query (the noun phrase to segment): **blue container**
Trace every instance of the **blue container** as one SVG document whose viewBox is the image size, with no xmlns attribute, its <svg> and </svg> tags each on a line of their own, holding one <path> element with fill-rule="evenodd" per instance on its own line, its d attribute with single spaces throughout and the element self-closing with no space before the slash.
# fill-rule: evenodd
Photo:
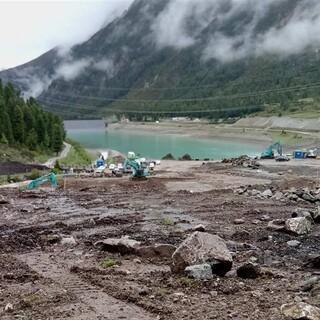
<svg viewBox="0 0 320 320">
<path fill-rule="evenodd" d="M 97 169 L 98 168 L 102 166 L 104 166 L 105 162 L 104 164 L 104 160 L 100 159 L 99 158 L 96 162 Z"/>
<path fill-rule="evenodd" d="M 299 150 L 295 150 L 293 153 L 293 158 L 296 159 L 304 159 L 306 156 L 306 152 Z"/>
</svg>

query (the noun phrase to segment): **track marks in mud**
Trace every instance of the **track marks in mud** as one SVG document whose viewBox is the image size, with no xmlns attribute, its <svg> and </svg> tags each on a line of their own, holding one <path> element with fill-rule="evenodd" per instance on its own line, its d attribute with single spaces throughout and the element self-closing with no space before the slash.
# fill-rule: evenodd
<svg viewBox="0 0 320 320">
<path fill-rule="evenodd" d="M 26 263 L 30 268 L 38 273 L 45 278 L 51 279 L 66 290 L 71 294 L 76 296 L 77 302 L 68 306 L 64 306 L 64 309 L 72 310 L 74 314 L 70 315 L 70 317 L 65 319 L 74 320 L 72 319 L 83 320 L 113 320 L 117 319 L 144 320 L 152 320 L 156 318 L 137 307 L 115 299 L 96 287 L 80 279 L 77 275 L 70 272 L 67 263 L 61 258 L 42 252 L 36 252 L 34 253 L 26 254 L 17 256 L 17 258 Z"/>
</svg>

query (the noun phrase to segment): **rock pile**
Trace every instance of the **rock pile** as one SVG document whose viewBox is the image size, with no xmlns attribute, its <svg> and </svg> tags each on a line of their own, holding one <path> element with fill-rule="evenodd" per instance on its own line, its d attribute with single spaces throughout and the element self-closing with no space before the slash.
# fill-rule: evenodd
<svg viewBox="0 0 320 320">
<path fill-rule="evenodd" d="M 288 190 L 281 190 L 273 191 L 269 188 L 265 189 L 266 190 L 260 191 L 255 189 L 251 189 L 247 187 L 242 187 L 235 190 L 234 192 L 241 195 L 251 196 L 260 199 L 274 199 L 278 201 L 282 201 L 289 200 L 299 202 L 303 202 L 303 201 L 315 204 L 320 204 L 320 189 L 316 189 L 302 188 L 300 189 L 292 188 Z M 319 221 L 320 219 L 320 212 L 319 214 Z"/>
<path fill-rule="evenodd" d="M 224 159 L 223 158 L 222 163 L 228 164 L 232 164 L 234 166 L 241 166 L 250 168 L 254 169 L 258 169 L 260 166 L 260 165 L 256 160 L 249 157 L 245 155 L 243 155 L 237 158 Z"/>
</svg>

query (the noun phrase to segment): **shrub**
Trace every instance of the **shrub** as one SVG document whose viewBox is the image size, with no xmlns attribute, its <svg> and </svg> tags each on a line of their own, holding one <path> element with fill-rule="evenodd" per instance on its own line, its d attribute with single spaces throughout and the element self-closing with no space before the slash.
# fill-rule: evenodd
<svg viewBox="0 0 320 320">
<path fill-rule="evenodd" d="M 163 157 L 162 156 L 162 160 L 175 160 L 174 156 L 170 153 L 169 153 Z"/>
<path fill-rule="evenodd" d="M 183 155 L 183 156 L 179 158 L 179 160 L 184 161 L 191 161 L 192 159 L 192 157 L 188 154 L 187 154 Z"/>
<path fill-rule="evenodd" d="M 40 177 L 41 175 L 42 177 L 42 173 L 37 169 L 32 169 L 32 170 L 27 176 L 27 178 L 31 179 L 29 180 L 34 180 Z"/>
</svg>

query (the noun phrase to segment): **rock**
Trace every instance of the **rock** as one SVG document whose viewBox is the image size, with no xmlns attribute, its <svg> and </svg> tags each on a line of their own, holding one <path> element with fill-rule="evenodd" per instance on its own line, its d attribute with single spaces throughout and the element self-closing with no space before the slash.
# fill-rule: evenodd
<svg viewBox="0 0 320 320">
<path fill-rule="evenodd" d="M 310 291 L 312 290 L 314 286 L 320 282 L 320 277 L 315 276 L 308 279 L 299 284 L 299 289 L 305 292 Z"/>
<path fill-rule="evenodd" d="M 312 203 L 316 202 L 316 198 L 313 196 L 308 192 L 305 192 L 303 193 L 301 198 L 304 199 L 304 200 Z"/>
<path fill-rule="evenodd" d="M 320 269 L 320 255 L 313 255 L 315 256 L 310 256 L 304 266 L 307 267 L 311 268 Z"/>
<path fill-rule="evenodd" d="M 316 210 L 312 212 L 312 216 L 315 223 L 320 223 L 320 207 L 316 207 L 318 208 Z"/>
<path fill-rule="evenodd" d="M 295 303 L 285 304 L 281 306 L 281 313 L 286 317 L 297 320 L 320 320 L 320 309 L 311 305 L 302 302 L 298 303 Z"/>
<path fill-rule="evenodd" d="M 195 232 L 187 238 L 177 249 L 172 256 L 173 261 L 172 266 L 172 271 L 176 273 L 184 272 L 185 268 L 192 265 L 207 263 L 211 265 L 212 272 L 221 276 L 223 276 L 232 268 L 233 258 L 225 243 L 219 236 L 201 232 Z"/>
<path fill-rule="evenodd" d="M 261 195 L 266 198 L 271 198 L 273 195 L 272 191 L 269 189 L 268 189 L 264 191 Z"/>
<path fill-rule="evenodd" d="M 273 196 L 274 199 L 279 201 L 280 200 L 282 199 L 284 195 L 283 194 L 282 192 L 278 191 L 277 190 Z"/>
<path fill-rule="evenodd" d="M 61 241 L 61 237 L 59 235 L 55 234 L 49 234 L 47 237 L 47 242 L 51 244 L 59 243 Z"/>
<path fill-rule="evenodd" d="M 199 280 L 209 280 L 213 278 L 213 276 L 212 272 L 211 265 L 206 263 L 207 264 L 195 265 L 186 267 L 185 272 L 189 277 Z"/>
<path fill-rule="evenodd" d="M 14 308 L 12 304 L 10 303 L 6 304 L 6 305 L 4 309 L 4 311 L 8 313 L 13 312 Z"/>
<path fill-rule="evenodd" d="M 130 254 L 135 253 L 138 247 L 140 246 L 141 242 L 132 239 L 128 239 L 130 238 L 126 236 L 119 239 L 113 238 L 111 238 L 96 242 L 93 246 L 99 247 L 102 249 L 101 250 L 110 252 L 115 253 L 126 254 Z"/>
<path fill-rule="evenodd" d="M 205 227 L 201 224 L 198 225 L 193 228 L 193 231 L 205 232 L 206 231 Z"/>
<path fill-rule="evenodd" d="M 136 253 L 140 256 L 147 258 L 157 257 L 170 258 L 171 258 L 173 254 L 177 248 L 173 245 L 167 244 L 154 244 L 156 245 L 137 247 L 136 249 Z"/>
<path fill-rule="evenodd" d="M 140 259 L 134 259 L 133 262 L 137 264 L 141 264 L 142 263 Z"/>
<path fill-rule="evenodd" d="M 61 239 L 61 244 L 67 246 L 75 246 L 77 243 L 75 239 L 73 238 L 75 237 L 70 236 L 72 237 L 66 237 Z"/>
<path fill-rule="evenodd" d="M 247 188 L 239 188 L 235 190 L 234 189 L 234 193 L 241 195 L 245 193 L 247 190 Z"/>
<path fill-rule="evenodd" d="M 307 234 L 311 231 L 312 225 L 310 220 L 304 217 L 296 217 L 298 218 L 294 218 L 288 219 L 285 223 L 285 228 L 287 231 L 296 235 L 303 235 Z"/>
<path fill-rule="evenodd" d="M 302 243 L 300 241 L 294 240 L 290 240 L 292 241 L 288 241 L 287 244 L 289 247 L 297 247 Z"/>
<path fill-rule="evenodd" d="M 4 197 L 4 196 L 0 195 L 0 205 L 8 204 L 11 202 Z"/>
<path fill-rule="evenodd" d="M 261 192 L 255 189 L 253 189 L 247 192 L 252 196 L 256 196 L 261 194 Z"/>
<path fill-rule="evenodd" d="M 246 223 L 245 222 L 245 220 L 241 219 L 235 219 L 234 222 L 234 224 L 238 225 Z"/>
<path fill-rule="evenodd" d="M 97 205 L 105 203 L 104 202 L 104 200 L 100 198 L 97 198 L 93 200 L 89 203 L 92 204 Z"/>
<path fill-rule="evenodd" d="M 245 279 L 255 279 L 259 277 L 261 273 L 261 269 L 259 265 L 254 263 L 249 262 L 244 264 L 237 269 L 237 273 L 238 277 Z"/>
<path fill-rule="evenodd" d="M 311 213 L 306 209 L 297 208 L 293 213 L 292 216 L 292 218 L 300 217 L 304 217 L 308 219 L 312 222 L 314 221 Z"/>
<path fill-rule="evenodd" d="M 268 215 L 264 215 L 260 217 L 259 220 L 267 222 L 271 220 L 271 217 Z"/>
<path fill-rule="evenodd" d="M 267 229 L 274 231 L 284 231 L 285 229 L 285 221 L 280 219 L 275 219 L 277 220 L 273 220 L 268 223 Z"/>
</svg>

